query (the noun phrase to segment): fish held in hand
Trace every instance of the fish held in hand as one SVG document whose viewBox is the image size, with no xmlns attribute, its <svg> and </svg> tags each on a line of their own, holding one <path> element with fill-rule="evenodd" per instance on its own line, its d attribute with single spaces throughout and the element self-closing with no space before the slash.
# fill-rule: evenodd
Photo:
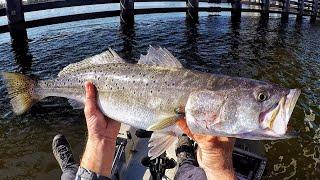
<svg viewBox="0 0 320 180">
<path fill-rule="evenodd" d="M 71 105 L 75 108 L 83 108 L 85 93 L 83 86 L 84 82 L 90 81 L 96 86 L 98 95 L 97 100 L 101 111 L 107 116 L 120 122 L 125 123 L 137 128 L 154 131 L 149 145 L 151 149 L 148 155 L 155 157 L 163 152 L 175 139 L 176 135 L 180 135 L 182 131 L 176 125 L 177 120 L 185 118 L 188 126 L 193 133 L 205 134 L 217 136 L 224 136 L 258 140 L 263 139 L 281 139 L 291 137 L 286 133 L 289 120 L 300 93 L 299 89 L 287 89 L 274 84 L 250 79 L 198 72 L 183 68 L 181 64 L 168 50 L 161 48 L 154 48 L 150 46 L 147 55 L 142 55 L 137 64 L 128 64 L 111 49 L 107 51 L 84 60 L 67 66 L 59 73 L 57 78 L 51 80 L 35 81 L 22 74 L 14 73 L 1 73 L 6 83 L 13 110 L 17 114 L 23 114 L 36 102 L 46 97 L 55 96 L 68 98 Z"/>
</svg>

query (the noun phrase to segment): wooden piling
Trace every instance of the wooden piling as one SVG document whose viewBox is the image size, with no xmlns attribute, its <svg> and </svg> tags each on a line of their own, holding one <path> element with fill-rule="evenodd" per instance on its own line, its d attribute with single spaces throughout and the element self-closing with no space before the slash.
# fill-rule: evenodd
<svg viewBox="0 0 320 180">
<path fill-rule="evenodd" d="M 299 10 L 297 17 L 298 19 L 302 19 L 304 8 L 304 0 L 298 0 L 298 4 Z"/>
<path fill-rule="evenodd" d="M 192 19 L 190 20 L 198 21 L 198 17 L 199 5 L 199 1 L 197 0 L 188 0 L 186 1 L 187 5 L 187 18 Z"/>
<path fill-rule="evenodd" d="M 27 34 L 25 21 L 23 9 L 22 0 L 6 0 L 6 13 L 8 20 L 8 26 L 10 34 L 12 41 L 20 42 L 23 41 L 27 41 Z"/>
<path fill-rule="evenodd" d="M 232 8 L 231 12 L 231 16 L 241 16 L 241 9 L 242 7 L 241 0 L 232 0 L 231 3 Z"/>
<path fill-rule="evenodd" d="M 120 19 L 121 23 L 128 24 L 133 24 L 134 22 L 134 0 L 120 0 Z"/>
<path fill-rule="evenodd" d="M 282 19 L 284 20 L 288 19 L 289 15 L 290 1 L 291 0 L 283 0 L 282 15 Z"/>
<path fill-rule="evenodd" d="M 311 22 L 314 22 L 316 20 L 318 13 L 319 4 L 319 0 L 313 0 L 312 12 L 311 19 L 310 17 Z"/>
<path fill-rule="evenodd" d="M 261 16 L 264 18 L 269 18 L 269 12 L 270 4 L 269 0 L 262 0 L 261 3 Z"/>
</svg>

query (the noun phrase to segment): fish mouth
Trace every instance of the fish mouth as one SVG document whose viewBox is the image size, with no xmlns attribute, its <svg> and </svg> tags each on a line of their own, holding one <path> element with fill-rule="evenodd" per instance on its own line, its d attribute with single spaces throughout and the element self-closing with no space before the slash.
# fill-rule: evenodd
<svg viewBox="0 0 320 180">
<path fill-rule="evenodd" d="M 287 126 L 292 113 L 294 109 L 296 103 L 301 92 L 299 89 L 290 89 L 290 91 L 286 96 L 282 97 L 278 103 L 267 111 L 260 114 L 259 120 L 260 122 L 260 127 L 265 131 L 265 135 L 276 137 L 278 136 L 279 137 L 285 135 L 287 130 Z"/>
</svg>

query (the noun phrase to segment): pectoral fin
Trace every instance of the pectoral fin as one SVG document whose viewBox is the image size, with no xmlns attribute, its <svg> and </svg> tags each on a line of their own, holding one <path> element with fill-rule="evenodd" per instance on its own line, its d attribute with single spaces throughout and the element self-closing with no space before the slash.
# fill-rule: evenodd
<svg viewBox="0 0 320 180">
<path fill-rule="evenodd" d="M 73 99 L 69 99 L 68 101 L 73 108 L 74 109 L 83 109 L 84 108 L 84 104 L 83 103 Z"/>
<path fill-rule="evenodd" d="M 185 115 L 179 114 L 174 115 L 169 117 L 167 117 L 163 119 L 162 118 L 154 124 L 150 126 L 147 130 L 150 131 L 154 131 L 161 130 L 165 128 L 175 124 L 177 120 L 183 117 Z"/>
<path fill-rule="evenodd" d="M 150 147 L 150 149 L 148 153 L 148 156 L 151 158 L 149 159 L 154 159 L 159 156 L 169 148 L 174 142 L 177 138 L 177 136 L 172 132 L 154 132 L 150 138 L 148 147 Z"/>
</svg>

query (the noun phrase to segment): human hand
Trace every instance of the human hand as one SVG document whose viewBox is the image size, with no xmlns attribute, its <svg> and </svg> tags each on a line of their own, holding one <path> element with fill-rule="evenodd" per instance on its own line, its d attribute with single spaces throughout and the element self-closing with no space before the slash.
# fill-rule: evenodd
<svg viewBox="0 0 320 180">
<path fill-rule="evenodd" d="M 96 90 L 94 86 L 91 82 L 87 82 L 86 81 L 85 86 L 86 95 L 84 112 L 86 120 L 88 132 L 88 138 L 94 140 L 107 139 L 105 140 L 115 141 L 119 131 L 120 127 L 120 123 L 105 116 L 104 115 L 100 110 L 97 104 Z"/>
<path fill-rule="evenodd" d="M 199 166 L 205 170 L 208 179 L 235 179 L 232 161 L 232 153 L 234 145 L 235 138 L 223 137 L 217 137 L 208 135 L 196 134 L 192 133 L 188 127 L 185 119 L 177 120 L 177 125 L 181 128 L 184 133 L 197 142 L 198 146 L 197 153 L 197 159 Z"/>
<path fill-rule="evenodd" d="M 85 89 L 86 93 L 85 106 L 84 111 L 87 125 L 88 133 L 88 139 L 84 153 L 81 160 L 80 166 L 98 174 L 105 176 L 110 176 L 111 174 L 113 157 L 115 152 L 116 140 L 120 127 L 120 123 L 109 118 L 105 116 L 100 110 L 97 104 L 96 90 L 94 86 L 91 82 L 85 82 Z"/>
</svg>

